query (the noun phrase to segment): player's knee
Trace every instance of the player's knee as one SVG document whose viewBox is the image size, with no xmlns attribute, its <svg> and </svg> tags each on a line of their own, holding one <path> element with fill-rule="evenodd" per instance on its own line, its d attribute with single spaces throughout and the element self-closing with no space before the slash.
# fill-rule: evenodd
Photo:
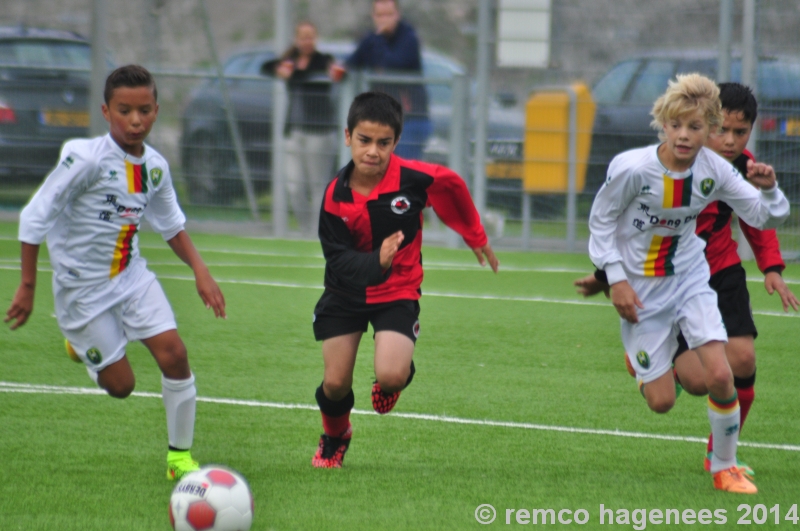
<svg viewBox="0 0 800 531">
<path fill-rule="evenodd" d="M 706 370 L 706 384 L 708 389 L 716 394 L 733 387 L 733 375 L 730 368 L 726 365 L 722 365 L 718 367 L 711 367 Z"/>
<path fill-rule="evenodd" d="M 190 371 L 188 361 L 188 355 L 186 347 L 182 341 L 179 339 L 164 346 L 157 356 L 162 373 L 168 377 L 179 379 L 186 378 Z"/>
<path fill-rule="evenodd" d="M 404 389 L 408 380 L 409 375 L 409 371 L 407 370 L 401 370 L 385 372 L 381 374 L 377 375 L 377 379 L 383 391 L 387 393 L 392 393 Z"/>
<path fill-rule="evenodd" d="M 127 398 L 133 391 L 135 387 L 135 380 L 132 376 L 130 379 L 110 381 L 111 382 L 102 382 L 103 388 L 111 397 L 121 399 Z"/>
<path fill-rule="evenodd" d="M 342 376 L 326 376 L 323 383 L 323 387 L 325 394 L 330 400 L 337 401 L 342 399 L 351 391 L 352 385 L 352 377 Z"/>
<path fill-rule="evenodd" d="M 731 365 L 732 370 L 735 376 L 741 378 L 746 378 L 751 376 L 755 371 L 755 367 L 756 357 L 754 349 L 749 349 L 738 353 L 736 360 L 732 360 Z"/>
<path fill-rule="evenodd" d="M 647 402 L 650 409 L 656 413 L 664 414 L 670 411 L 674 405 L 675 401 L 675 398 L 665 397 L 656 397 L 654 398 L 648 398 Z"/>
</svg>

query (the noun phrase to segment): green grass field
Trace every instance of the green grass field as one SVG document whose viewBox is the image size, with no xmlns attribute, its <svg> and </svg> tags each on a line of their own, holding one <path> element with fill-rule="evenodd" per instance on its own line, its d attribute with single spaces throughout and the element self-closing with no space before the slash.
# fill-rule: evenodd
<svg viewBox="0 0 800 531">
<path fill-rule="evenodd" d="M 740 456 L 757 471 L 758 496 L 718 493 L 702 467 L 708 425 L 705 400 L 683 394 L 670 414 L 651 413 L 625 370 L 617 314 L 605 298 L 584 301 L 573 292 L 572 280 L 592 270 L 586 255 L 498 252 L 502 270 L 496 276 L 478 266 L 469 250 L 426 248 L 420 336 L 415 355 L 417 375 L 392 414 L 382 417 L 371 412 L 372 339 L 365 335 L 355 372 L 354 438 L 342 470 L 316 470 L 309 465 L 322 429 L 313 394 L 322 377 L 322 359 L 311 329 L 312 309 L 321 292 L 323 264 L 318 243 L 218 236 L 192 235 L 228 299 L 228 320 L 215 320 L 196 295 L 190 272 L 155 234 L 141 234 L 142 250 L 171 300 L 197 379 L 199 397 L 194 454 L 202 462 L 228 465 L 248 477 L 255 499 L 254 530 L 432 530 L 524 527 L 525 510 L 554 509 L 556 528 L 613 529 L 793 528 L 791 506 L 800 503 L 799 461 L 800 457 L 798 315 L 782 316 L 778 298 L 766 295 L 753 263 L 747 264 L 759 337 L 757 397 L 741 438 Z M 165 480 L 166 431 L 158 369 L 141 344 L 131 344 L 128 354 L 137 376 L 137 393 L 122 402 L 97 393 L 83 368 L 67 359 L 53 313 L 48 262 L 42 257 L 34 315 L 23 329 L 0 332 L 0 460 L 6 475 L 0 483 L 0 530 L 168 530 L 167 505 L 172 485 Z M 16 226 L 0 223 L 0 303 L 7 308 L 19 280 Z M 491 503 L 498 518 L 486 527 L 476 522 L 476 507 Z M 784 274 L 796 293 L 800 290 L 800 266 L 792 264 Z M 706 526 L 688 517 L 704 509 L 717 513 Z M 682 512 L 680 525 L 664 520 L 668 508 Z M 558 513 L 563 518 L 589 521 L 558 524 Z M 641 523 L 642 510 L 655 519 Z"/>
</svg>

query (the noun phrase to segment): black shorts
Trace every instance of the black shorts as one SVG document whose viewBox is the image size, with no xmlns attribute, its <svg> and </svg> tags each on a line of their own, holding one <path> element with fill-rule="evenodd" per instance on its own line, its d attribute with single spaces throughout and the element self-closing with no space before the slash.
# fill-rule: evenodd
<svg viewBox="0 0 800 531">
<path fill-rule="evenodd" d="M 419 318 L 420 308 L 418 300 L 401 300 L 384 303 L 372 304 L 362 304 L 354 303 L 326 290 L 315 307 L 313 327 L 315 339 L 319 341 L 356 332 L 366 332 L 371 322 L 374 332 L 385 331 L 394 331 L 402 334 L 416 342 L 420 329 Z"/>
<path fill-rule="evenodd" d="M 728 337 L 750 336 L 757 337 L 758 333 L 753 318 L 749 294 L 746 283 L 746 272 L 740 263 L 721 270 L 711 276 L 709 284 L 717 293 L 718 299 L 718 305 Z M 678 337 L 679 344 L 675 357 L 689 349 L 682 332 Z"/>
</svg>

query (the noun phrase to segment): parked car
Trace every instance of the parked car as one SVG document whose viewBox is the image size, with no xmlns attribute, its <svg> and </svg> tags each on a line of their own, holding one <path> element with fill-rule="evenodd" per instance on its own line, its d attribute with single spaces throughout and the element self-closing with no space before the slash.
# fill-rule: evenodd
<svg viewBox="0 0 800 531">
<path fill-rule="evenodd" d="M 182 116 L 181 154 L 185 178 L 191 201 L 198 203 L 226 203 L 242 197 L 243 189 L 225 115 L 219 83 L 216 78 L 209 78 L 191 92 Z M 271 160 L 272 104 L 271 78 L 260 75 L 261 65 L 275 57 L 275 52 L 269 46 L 235 53 L 223 65 L 224 76 L 230 77 L 227 85 L 256 192 L 266 192 L 270 185 Z M 442 163 L 447 161 L 450 121 L 453 111 L 450 84 L 428 83 L 429 114 L 433 124 L 433 132 L 424 150 L 426 160 Z M 489 130 L 490 139 L 520 139 L 524 118 L 521 111 L 514 112 L 496 102 L 490 111 Z M 423 76 L 430 79 L 450 79 L 466 72 L 458 62 L 436 52 L 423 51 Z M 339 42 L 323 42 L 318 45 L 320 51 L 332 54 L 341 63 L 352 53 L 355 44 Z M 335 88 L 333 99 L 339 99 Z"/>
<path fill-rule="evenodd" d="M 715 79 L 717 74 L 717 52 L 699 52 L 654 53 L 636 56 L 615 64 L 594 85 L 592 92 L 597 107 L 593 129 L 592 144 L 587 179 L 587 192 L 595 192 L 604 181 L 608 163 L 616 154 L 629 149 L 658 142 L 657 132 L 650 127 L 651 117 L 649 113 L 656 98 L 666 90 L 668 80 L 680 73 L 698 72 Z M 800 58 L 782 57 L 761 57 L 758 63 L 758 94 L 759 109 L 756 130 L 757 139 L 756 154 L 758 158 L 774 166 L 783 189 L 795 200 L 800 199 L 800 96 Z M 731 80 L 741 81 L 741 58 L 733 58 L 731 66 Z"/>
<path fill-rule="evenodd" d="M 89 42 L 79 35 L 65 30 L 18 27 L 0 27 L 0 177 L 6 183 L 13 179 L 30 181 L 41 180 L 57 161 L 61 146 L 66 139 L 88 135 L 89 118 L 88 107 L 91 54 Z"/>
</svg>

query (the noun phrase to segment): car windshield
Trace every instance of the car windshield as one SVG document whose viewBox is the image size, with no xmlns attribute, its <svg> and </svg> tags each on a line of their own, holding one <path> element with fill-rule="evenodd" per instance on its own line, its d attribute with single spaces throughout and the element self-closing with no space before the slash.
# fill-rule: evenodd
<svg viewBox="0 0 800 531">
<path fill-rule="evenodd" d="M 629 98 L 629 103 L 640 105 L 649 105 L 659 97 L 667 88 L 669 79 L 671 78 L 674 70 L 674 63 L 669 60 L 650 60 L 637 76 L 637 80 Z"/>
<path fill-rule="evenodd" d="M 639 60 L 632 60 L 620 63 L 599 80 L 595 85 L 592 91 L 595 102 L 603 104 L 615 104 L 620 103 L 627 87 L 631 79 L 638 69 L 640 62 Z"/>
<path fill-rule="evenodd" d="M 89 45 L 81 43 L 68 41 L 40 40 L 23 40 L 19 41 L 0 41 L 0 65 L 7 66 L 17 66 L 55 68 L 72 68 L 89 69 L 91 65 L 91 53 Z"/>
</svg>

